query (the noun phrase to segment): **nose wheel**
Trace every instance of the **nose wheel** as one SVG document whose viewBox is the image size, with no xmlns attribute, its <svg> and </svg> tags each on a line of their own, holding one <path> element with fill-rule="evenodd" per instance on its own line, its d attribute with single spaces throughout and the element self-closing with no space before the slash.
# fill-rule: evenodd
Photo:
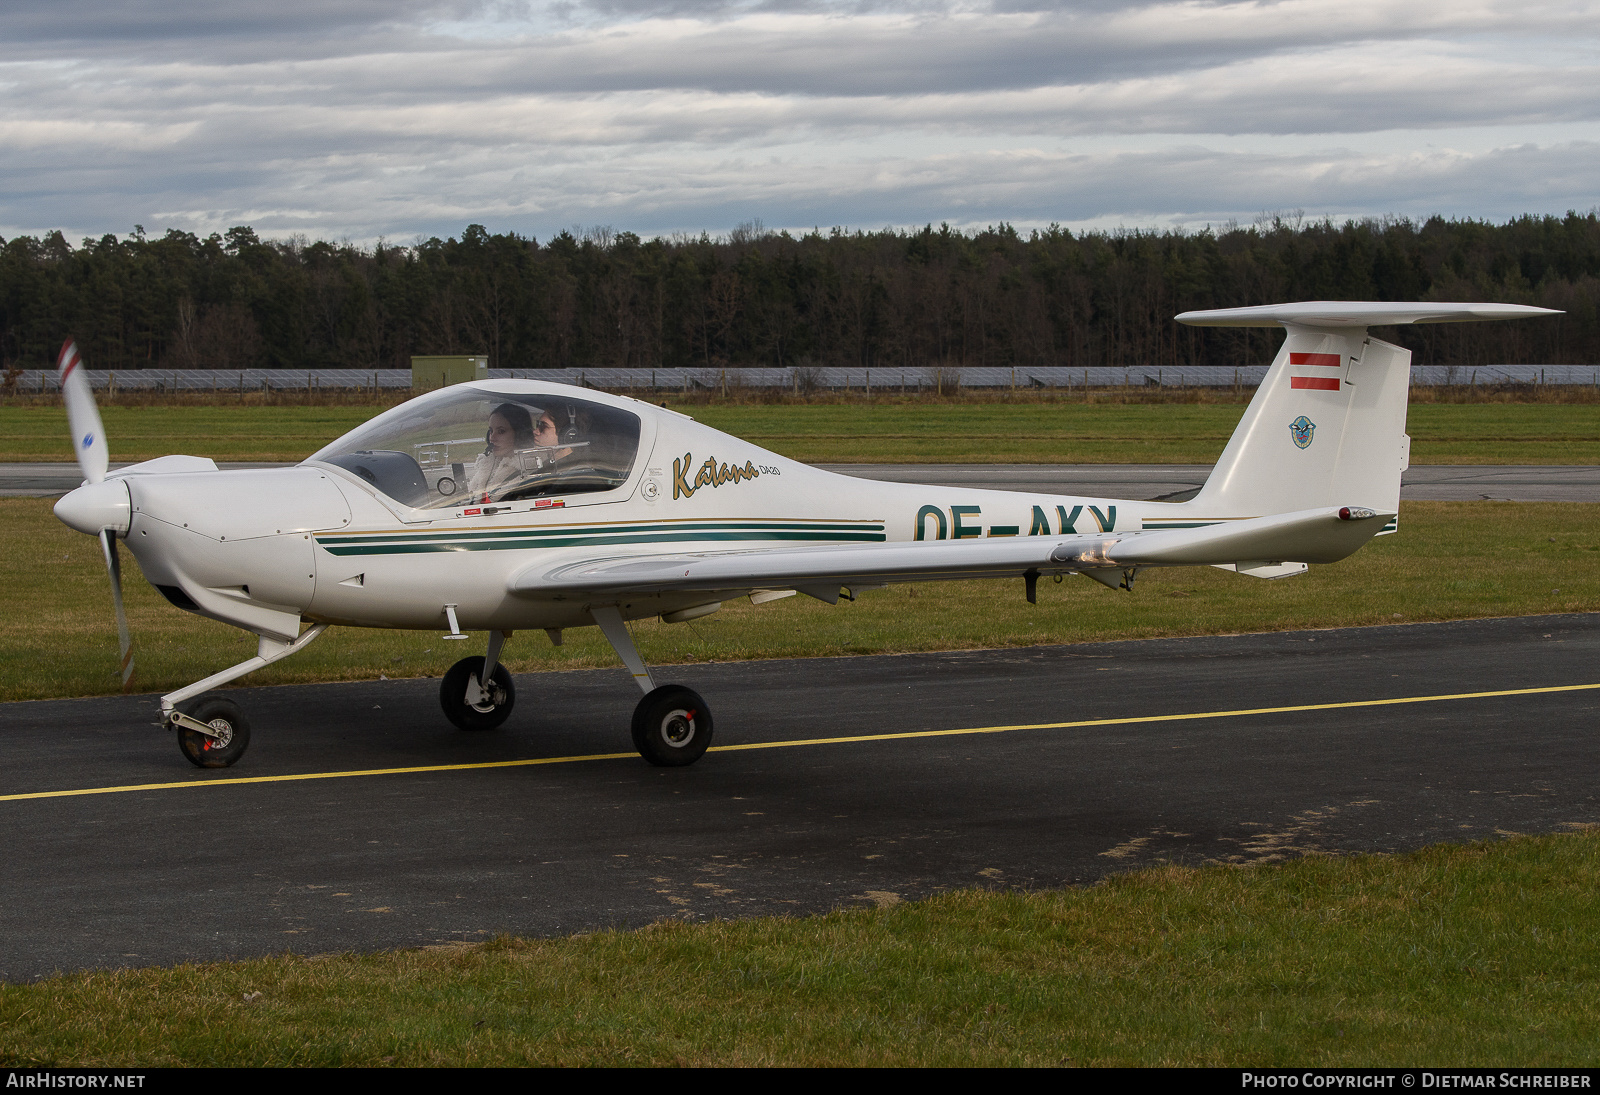
<svg viewBox="0 0 1600 1095">
<path fill-rule="evenodd" d="M 633 715 L 632 736 L 637 750 L 652 765 L 667 767 L 685 766 L 695 762 L 705 753 L 711 741 L 713 728 L 711 714 L 705 702 L 696 692 L 683 686 L 665 685 L 652 690 L 638 704 Z"/>
<path fill-rule="evenodd" d="M 177 722 L 176 733 L 180 750 L 191 763 L 202 768 L 221 768 L 231 766 L 241 758 L 248 747 L 250 735 L 249 723 L 238 704 L 220 695 L 202 696 L 181 707 L 182 713 L 190 719 L 207 727 L 209 734 Z"/>
</svg>

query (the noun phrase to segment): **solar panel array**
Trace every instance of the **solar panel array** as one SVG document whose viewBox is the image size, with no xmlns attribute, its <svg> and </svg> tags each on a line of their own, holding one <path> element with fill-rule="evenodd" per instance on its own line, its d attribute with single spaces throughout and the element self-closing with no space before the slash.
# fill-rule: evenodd
<svg viewBox="0 0 1600 1095">
<path fill-rule="evenodd" d="M 1131 387 L 1255 387 L 1265 375 L 1266 365 L 1247 365 L 1234 369 L 1223 367 L 1156 369 L 1089 367 L 922 369 L 847 368 L 609 369 L 490 369 L 490 379 L 526 378 L 613 391 L 738 391 L 743 389 L 920 392 L 954 388 L 1037 390 Z M 410 389 L 411 370 L 294 369 L 194 370 L 147 369 L 143 370 L 86 370 L 92 387 L 100 391 L 289 391 Z M 1470 385 L 1532 384 L 1600 386 L 1600 365 L 1494 365 L 1478 367 L 1412 366 L 1412 383 L 1425 385 Z M 23 393 L 56 391 L 55 370 L 24 370 L 16 388 Z"/>
</svg>

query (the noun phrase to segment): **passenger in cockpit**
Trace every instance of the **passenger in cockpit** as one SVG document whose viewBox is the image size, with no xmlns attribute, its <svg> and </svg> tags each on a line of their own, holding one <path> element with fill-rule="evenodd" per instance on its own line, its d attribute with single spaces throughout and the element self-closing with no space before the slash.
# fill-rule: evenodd
<svg viewBox="0 0 1600 1095">
<path fill-rule="evenodd" d="M 537 445 L 532 417 L 527 408 L 519 404 L 507 402 L 496 407 L 490 414 L 485 452 L 476 459 L 468 481 L 468 492 L 492 494 L 517 482 L 525 475 L 517 451 Z"/>
<path fill-rule="evenodd" d="M 573 448 L 561 446 L 562 437 L 549 411 L 543 411 L 534 427 L 535 443 L 540 446 L 547 446 L 551 449 L 546 458 L 552 463 L 563 459 L 572 454 Z"/>
</svg>

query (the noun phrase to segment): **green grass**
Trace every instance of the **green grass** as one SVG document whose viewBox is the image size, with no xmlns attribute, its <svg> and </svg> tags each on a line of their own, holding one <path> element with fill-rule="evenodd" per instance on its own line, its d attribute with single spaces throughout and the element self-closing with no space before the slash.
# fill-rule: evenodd
<svg viewBox="0 0 1600 1095">
<path fill-rule="evenodd" d="M 1580 504 L 1403 502 L 1400 535 L 1379 538 L 1342 563 L 1315 567 L 1305 576 L 1269 582 L 1206 568 L 1143 571 L 1132 594 L 1112 591 L 1081 577 L 1039 584 L 1039 605 L 1026 604 L 1020 580 L 894 586 L 833 607 L 802 596 L 758 606 L 736 601 L 716 615 L 676 626 L 649 620 L 635 625 L 640 651 L 651 664 L 999 647 L 1182 635 L 1250 632 L 1509 615 L 1600 610 L 1600 506 Z M 117 689 L 117 649 L 106 577 L 96 542 L 59 524 L 45 499 L 0 499 L 0 700 L 90 695 Z M 125 551 L 125 587 L 141 690 L 169 691 L 251 656 L 255 640 L 238 630 L 178 611 L 142 580 Z M 440 675 L 461 653 L 434 633 L 335 628 L 307 649 L 240 682 L 260 684 Z M 507 646 L 504 658 L 514 673 L 619 664 L 595 627 L 569 630 L 565 646 L 553 649 L 541 632 L 523 632 Z"/>
<path fill-rule="evenodd" d="M 897 402 L 884 401 L 790 405 L 723 403 L 685 405 L 684 410 L 701 421 L 795 459 L 811 462 L 1199 463 L 1214 462 L 1244 411 L 1244 403 Z M 101 408 L 114 460 L 139 460 L 179 452 L 222 460 L 299 460 L 376 413 L 379 407 L 358 405 L 175 405 L 153 403 Z M 1413 463 L 1547 464 L 1600 463 L 1600 403 L 1414 403 L 1409 413 Z M 57 405 L 0 405 L 0 461 L 70 461 L 64 412 Z"/>
<path fill-rule="evenodd" d="M 113 461 L 137 461 L 175 453 L 207 457 L 222 461 L 298 461 L 380 412 L 381 407 L 361 405 L 176 405 L 152 403 L 132 406 L 104 405 L 100 409 Z M 66 430 L 65 412 L 59 405 L 16 405 L 0 407 L 0 462 L 49 461 L 69 462 L 74 459 Z"/>
<path fill-rule="evenodd" d="M 1098 463 L 1214 463 L 1243 414 L 1245 404 L 989 403 L 879 403 L 856 405 L 709 405 L 687 409 L 702 422 L 797 459 L 809 462 Z M 1555 464 L 1600 463 L 1600 404 L 1420 404 L 1412 404 L 1407 415 L 1414 464 Z"/>
<path fill-rule="evenodd" d="M 1600 1059 L 1593 1023 L 1600 1006 L 1600 835 L 1587 833 L 1438 848 L 1398 857 L 1316 858 L 1247 868 L 1153 869 L 1080 890 L 1033 894 L 966 891 L 882 909 L 855 909 L 803 920 L 757 919 L 696 925 L 665 921 L 646 929 L 537 941 L 503 938 L 487 945 L 81 974 L 30 985 L 0 986 L 0 1063 L 8 1066 L 319 1065 L 767 1065 L 1594 1066 Z"/>
</svg>

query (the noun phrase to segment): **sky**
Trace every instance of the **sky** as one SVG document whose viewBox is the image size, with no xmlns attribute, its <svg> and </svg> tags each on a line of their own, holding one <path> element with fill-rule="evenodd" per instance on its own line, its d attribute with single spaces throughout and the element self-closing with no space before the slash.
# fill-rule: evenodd
<svg viewBox="0 0 1600 1095">
<path fill-rule="evenodd" d="M 643 235 L 724 234 L 745 222 L 794 231 L 940 225 L 1196 230 L 1270 216 L 1506 218 L 1600 207 L 1600 0 L 1287 0 L 1243 3 L 1010 0 L 281 0 L 255 4 L 154 0 L 12 0 L 0 7 L 0 237 L 63 230 L 69 238 L 177 229 L 203 235 L 248 223 L 264 236 L 396 243 L 457 234 L 469 223 L 538 237 L 600 225 Z"/>
</svg>

